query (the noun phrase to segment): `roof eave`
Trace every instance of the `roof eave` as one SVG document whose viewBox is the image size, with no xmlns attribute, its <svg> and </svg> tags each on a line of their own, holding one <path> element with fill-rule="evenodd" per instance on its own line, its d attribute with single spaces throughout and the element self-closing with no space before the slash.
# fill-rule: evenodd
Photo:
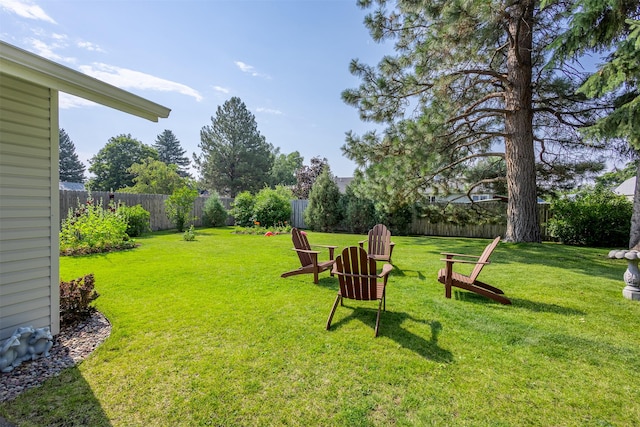
<svg viewBox="0 0 640 427">
<path fill-rule="evenodd" d="M 152 121 L 156 122 L 161 118 L 167 118 L 171 110 L 168 108 L 89 76 L 1 41 L 0 42 L 0 72 L 85 99 Z"/>
</svg>

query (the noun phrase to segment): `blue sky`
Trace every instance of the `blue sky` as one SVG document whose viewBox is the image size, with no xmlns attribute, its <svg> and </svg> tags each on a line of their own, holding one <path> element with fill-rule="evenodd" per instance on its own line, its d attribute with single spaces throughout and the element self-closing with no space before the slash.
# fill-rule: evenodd
<svg viewBox="0 0 640 427">
<path fill-rule="evenodd" d="M 60 126 L 67 131 L 84 163 L 101 149 L 111 137 L 125 133 L 150 146 L 164 129 L 171 129 L 191 157 L 194 152 L 199 154 L 200 129 L 210 123 L 218 107 L 233 96 L 238 96 L 255 116 L 259 132 L 284 154 L 299 150 L 307 165 L 313 156 L 326 157 L 335 176 L 352 176 L 355 165 L 343 156 L 340 148 L 349 129 L 359 134 L 375 127 L 359 120 L 357 110 L 343 103 L 340 96 L 344 89 L 356 87 L 360 82 L 348 72 L 349 63 L 354 57 L 373 65 L 392 48 L 372 41 L 362 21 L 367 12 L 358 8 L 355 0 L 298 0 L 104 1 L 60 0 L 52 1 L 0 0 L 0 39 L 168 107 L 172 110 L 169 118 L 154 123 L 64 94 L 60 96 Z"/>
</svg>

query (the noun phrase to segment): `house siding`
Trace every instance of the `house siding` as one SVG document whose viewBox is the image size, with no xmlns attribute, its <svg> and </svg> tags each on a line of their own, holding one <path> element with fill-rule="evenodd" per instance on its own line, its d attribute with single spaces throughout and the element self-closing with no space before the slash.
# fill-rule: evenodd
<svg viewBox="0 0 640 427">
<path fill-rule="evenodd" d="M 57 91 L 0 73 L 0 340 L 9 336 L 17 327 L 30 325 L 37 328 L 49 326 L 54 334 L 59 333 L 58 203 L 58 147 L 56 142 L 58 138 Z"/>
</svg>

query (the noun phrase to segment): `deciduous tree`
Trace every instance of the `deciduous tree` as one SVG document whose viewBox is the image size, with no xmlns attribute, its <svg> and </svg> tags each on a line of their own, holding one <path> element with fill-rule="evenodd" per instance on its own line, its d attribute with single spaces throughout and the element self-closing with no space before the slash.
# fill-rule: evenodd
<svg viewBox="0 0 640 427">
<path fill-rule="evenodd" d="M 121 134 L 115 137 L 110 138 L 107 144 L 94 156 L 89 161 L 90 165 L 89 170 L 96 176 L 90 180 L 89 186 L 92 190 L 101 191 L 117 190 L 125 187 L 134 185 L 133 179 L 134 175 L 130 170 L 131 166 L 136 163 L 140 163 L 148 158 L 158 160 L 158 152 L 153 148 L 144 144 L 130 135 Z"/>
<path fill-rule="evenodd" d="M 311 190 L 316 180 L 324 170 L 324 168 L 329 166 L 327 159 L 317 156 L 310 159 L 310 165 L 299 168 L 296 173 L 296 184 L 293 190 L 293 194 L 299 199 L 308 199 Z"/>
<path fill-rule="evenodd" d="M 280 154 L 277 149 L 276 152 L 274 163 L 270 172 L 271 185 L 274 187 L 278 185 L 291 186 L 296 185 L 296 173 L 303 165 L 303 158 L 297 150 L 289 154 Z"/>
<path fill-rule="evenodd" d="M 174 164 L 168 164 L 162 161 L 148 158 L 139 163 L 135 163 L 129 168 L 129 172 L 134 175 L 133 179 L 134 185 L 130 187 L 125 187 L 117 191 L 126 193 L 143 194 L 156 194 L 171 195 L 176 189 L 185 185 L 186 179 L 181 177 L 178 173 L 178 167 Z"/>
<path fill-rule="evenodd" d="M 222 195 L 233 197 L 243 191 L 249 191 L 256 192 L 269 183 L 269 175 L 274 161 L 273 147 L 258 130 L 254 115 L 248 111 L 244 103 L 237 97 L 233 97 L 217 109 L 216 116 L 211 118 L 211 125 L 203 127 L 201 131 L 201 142 L 198 147 L 202 150 L 201 156 L 194 156 L 194 161 L 200 172 L 205 186 L 216 191 Z"/>
<path fill-rule="evenodd" d="M 62 127 L 59 131 L 59 180 L 61 181 L 82 183 L 86 180 L 84 174 L 86 169 L 84 164 L 80 160 L 75 150 L 75 146 L 69 136 Z"/>
</svg>

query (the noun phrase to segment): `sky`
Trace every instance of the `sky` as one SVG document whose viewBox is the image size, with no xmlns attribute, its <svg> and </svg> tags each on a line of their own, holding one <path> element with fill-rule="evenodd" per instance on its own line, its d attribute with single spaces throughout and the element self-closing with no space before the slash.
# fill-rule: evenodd
<svg viewBox="0 0 640 427">
<path fill-rule="evenodd" d="M 299 151 L 306 166 L 314 156 L 327 158 L 333 174 L 340 177 L 352 177 L 355 166 L 341 151 L 348 130 L 360 134 L 375 128 L 374 124 L 361 122 L 356 108 L 346 105 L 341 99 L 341 91 L 359 86 L 360 80 L 349 73 L 349 62 L 355 58 L 374 66 L 392 47 L 373 42 L 363 23 L 367 10 L 360 9 L 354 0 L 93 0 L 0 0 L 0 39 L 11 44 L 170 108 L 170 117 L 156 123 L 61 93 L 59 126 L 65 130 L 75 145 L 77 154 L 85 165 L 113 137 L 126 133 L 148 145 L 154 144 L 158 135 L 168 128 L 174 133 L 189 156 L 200 153 L 200 129 L 210 124 L 219 106 L 232 97 L 239 97 L 256 119 L 258 131 L 283 154 Z"/>
</svg>

